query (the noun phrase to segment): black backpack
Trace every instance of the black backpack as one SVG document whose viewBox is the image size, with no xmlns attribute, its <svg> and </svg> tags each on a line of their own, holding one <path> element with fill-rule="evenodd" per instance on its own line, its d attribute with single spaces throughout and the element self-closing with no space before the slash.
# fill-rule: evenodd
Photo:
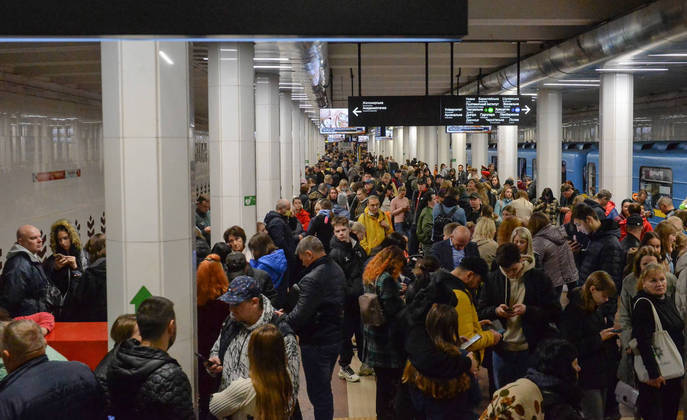
<svg viewBox="0 0 687 420">
<path fill-rule="evenodd" d="M 448 224 L 453 222 L 453 216 L 459 207 L 456 206 L 451 210 L 447 213 L 444 212 L 444 208 L 443 204 L 440 204 L 440 213 L 433 222 L 432 241 L 437 242 L 443 240 L 443 232 L 444 226 Z"/>
</svg>

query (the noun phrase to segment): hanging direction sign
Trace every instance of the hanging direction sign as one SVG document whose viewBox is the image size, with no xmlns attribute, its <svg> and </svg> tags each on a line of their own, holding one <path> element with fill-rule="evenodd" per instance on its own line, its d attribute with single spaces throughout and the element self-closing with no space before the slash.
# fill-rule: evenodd
<svg viewBox="0 0 687 420">
<path fill-rule="evenodd" d="M 536 106 L 532 97 L 526 96 L 494 95 L 483 96 L 394 96 L 372 97 L 348 97 L 348 117 L 350 126 L 382 126 L 391 125 L 419 126 L 496 125 L 508 125 L 531 126 L 536 124 Z"/>
</svg>

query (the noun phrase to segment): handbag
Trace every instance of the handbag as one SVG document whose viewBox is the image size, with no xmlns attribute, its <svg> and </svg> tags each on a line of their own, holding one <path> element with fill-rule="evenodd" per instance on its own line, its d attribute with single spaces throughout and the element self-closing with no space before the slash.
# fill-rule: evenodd
<svg viewBox="0 0 687 420">
<path fill-rule="evenodd" d="M 659 369 L 660 375 L 667 380 L 682 377 L 684 374 L 684 366 L 681 355 L 674 343 L 668 332 L 663 329 L 661 322 L 653 305 L 649 299 L 645 298 L 639 298 L 634 305 L 641 299 L 647 300 L 651 304 L 655 325 L 655 330 L 653 334 L 651 346 Z M 630 341 L 629 345 L 634 354 L 634 369 L 639 381 L 645 383 L 650 379 L 649 374 L 645 366 L 638 348 L 636 338 Z"/>
<path fill-rule="evenodd" d="M 615 390 L 616 401 L 620 404 L 622 404 L 634 410 L 638 409 L 637 408 L 637 400 L 639 395 L 639 391 L 628 384 L 624 382 L 619 380 L 616 385 Z"/>
<path fill-rule="evenodd" d="M 386 321 L 378 294 L 371 292 L 367 292 L 358 297 L 358 301 L 360 309 L 361 319 L 364 325 L 378 327 L 383 325 Z"/>
</svg>

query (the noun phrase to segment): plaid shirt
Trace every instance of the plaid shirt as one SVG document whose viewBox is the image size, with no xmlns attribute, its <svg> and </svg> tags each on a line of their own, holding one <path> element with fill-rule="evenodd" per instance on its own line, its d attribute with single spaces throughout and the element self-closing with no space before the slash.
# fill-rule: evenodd
<svg viewBox="0 0 687 420">
<path fill-rule="evenodd" d="M 400 294 L 400 285 L 393 279 L 389 273 L 383 272 L 376 280 L 374 284 L 365 284 L 365 292 L 378 294 L 386 321 L 384 325 L 377 327 L 363 325 L 364 335 L 363 361 L 370 367 L 390 368 L 403 368 L 406 358 L 402 348 L 394 339 L 393 332 L 396 323 L 395 318 L 404 306 Z"/>
<path fill-rule="evenodd" d="M 540 198 L 535 205 L 533 211 L 538 212 L 536 211 L 542 212 L 546 214 L 553 225 L 559 225 L 559 214 L 560 208 L 558 200 L 554 198 L 551 203 L 544 202 Z"/>
</svg>

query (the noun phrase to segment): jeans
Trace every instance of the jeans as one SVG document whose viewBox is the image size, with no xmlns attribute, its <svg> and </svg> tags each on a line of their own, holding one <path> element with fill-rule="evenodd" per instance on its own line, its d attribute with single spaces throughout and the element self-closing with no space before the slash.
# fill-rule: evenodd
<svg viewBox="0 0 687 420">
<path fill-rule="evenodd" d="M 638 399 L 639 412 L 644 420 L 674 420 L 677 416 L 682 390 L 682 378 L 669 379 L 660 389 L 651 387 L 644 383 L 638 383 L 639 396 Z"/>
<path fill-rule="evenodd" d="M 582 398 L 580 404 L 585 419 L 594 420 L 604 420 L 605 405 L 606 397 L 606 389 L 585 389 L 582 393 Z"/>
<path fill-rule="evenodd" d="M 437 420 L 475 420 L 478 418 L 470 408 L 470 404 L 467 403 L 467 395 L 464 393 L 459 394 L 456 398 L 445 400 L 438 400 L 426 395 L 412 385 L 408 385 L 409 393 L 414 409 L 417 412 L 416 419 Z"/>
<path fill-rule="evenodd" d="M 363 338 L 360 315 L 360 311 L 358 305 L 352 305 L 344 309 L 343 328 L 343 339 L 340 350 L 339 365 L 342 367 L 349 366 L 353 357 L 353 346 L 351 340 L 352 336 L 355 335 L 357 352 L 359 360 L 362 356 L 363 348 Z"/>
<path fill-rule="evenodd" d="M 394 404 L 396 396 L 400 389 L 403 368 L 386 368 L 374 367 L 376 378 L 376 412 L 378 420 L 392 420 L 396 419 Z"/>
<path fill-rule="evenodd" d="M 493 364 L 492 368 L 494 372 L 495 388 L 499 389 L 506 385 L 515 381 L 525 376 L 528 367 L 529 353 L 527 350 L 523 351 L 511 351 L 502 350 L 498 351 L 494 351 L 492 360 Z"/>
<path fill-rule="evenodd" d="M 301 345 L 301 349 L 303 368 L 305 374 L 307 391 L 308 397 L 314 408 L 314 416 L 316 420 L 332 420 L 334 410 L 333 401 L 333 396 L 331 388 L 331 380 L 334 367 L 339 354 L 340 346 L 340 342 L 321 345 Z"/>
<path fill-rule="evenodd" d="M 396 232 L 400 233 L 405 236 L 408 237 L 409 235 L 405 228 L 404 227 L 404 223 L 394 223 L 393 227 Z"/>
</svg>

